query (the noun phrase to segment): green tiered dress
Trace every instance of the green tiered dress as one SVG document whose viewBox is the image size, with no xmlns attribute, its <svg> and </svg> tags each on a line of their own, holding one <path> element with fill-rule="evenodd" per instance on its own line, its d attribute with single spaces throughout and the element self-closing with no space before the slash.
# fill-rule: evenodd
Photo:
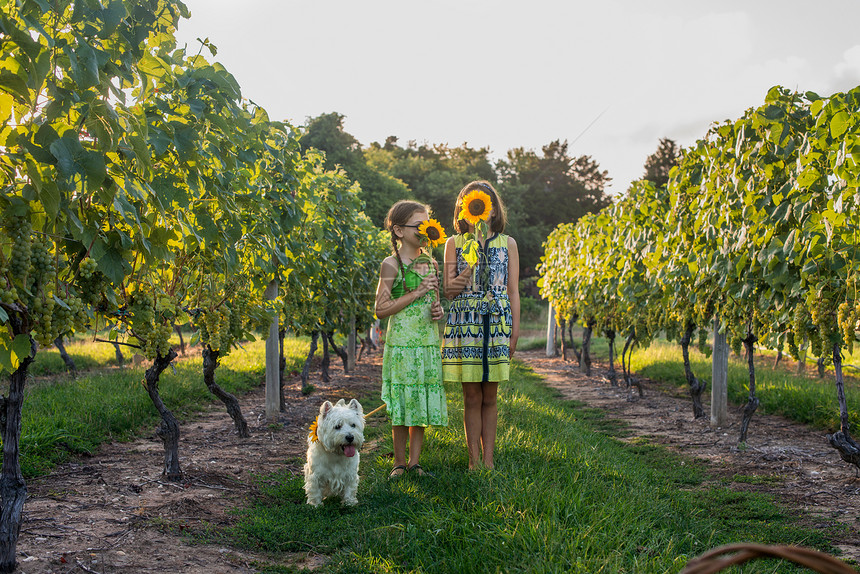
<svg viewBox="0 0 860 574">
<path fill-rule="evenodd" d="M 436 294 L 432 291 L 390 317 L 385 339 L 382 373 L 382 399 L 385 403 L 393 426 L 446 426 L 448 422 L 446 398 L 442 378 L 439 332 L 436 321 L 431 320 L 431 307 Z M 392 289 L 391 299 L 397 299 L 405 293 L 406 289 L 415 290 L 424 278 L 414 271 L 411 264 L 404 270 L 400 268 Z"/>
</svg>

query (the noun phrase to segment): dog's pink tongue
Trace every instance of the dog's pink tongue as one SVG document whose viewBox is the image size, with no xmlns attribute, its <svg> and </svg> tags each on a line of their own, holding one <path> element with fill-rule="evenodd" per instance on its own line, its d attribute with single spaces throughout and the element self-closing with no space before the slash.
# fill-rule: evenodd
<svg viewBox="0 0 860 574">
<path fill-rule="evenodd" d="M 351 445 L 345 445 L 343 448 L 344 455 L 347 457 L 351 457 L 355 456 L 356 452 L 356 450 L 355 446 Z"/>
</svg>

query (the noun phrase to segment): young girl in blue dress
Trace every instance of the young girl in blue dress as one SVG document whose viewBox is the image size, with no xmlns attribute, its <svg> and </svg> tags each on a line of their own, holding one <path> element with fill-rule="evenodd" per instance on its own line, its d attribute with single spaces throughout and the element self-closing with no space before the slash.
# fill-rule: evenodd
<svg viewBox="0 0 860 574">
<path fill-rule="evenodd" d="M 408 472 L 426 475 L 419 462 L 426 426 L 446 426 L 448 421 L 446 399 L 442 378 L 439 331 L 436 321 L 442 318 L 443 312 L 437 296 L 438 280 L 435 262 L 417 261 L 423 244 L 417 228 L 429 218 L 429 207 L 417 202 L 405 200 L 397 202 L 389 211 L 386 220 L 386 228 L 390 231 L 393 254 L 382 262 L 376 297 L 375 311 L 378 318 L 390 317 L 384 345 L 382 374 L 382 396 L 392 423 L 394 454 L 394 466 L 389 476 L 393 478 Z M 409 457 L 407 463 L 406 454 L 407 440 L 409 444 Z"/>
<path fill-rule="evenodd" d="M 454 210 L 454 227 L 457 233 L 446 241 L 443 270 L 444 291 L 451 304 L 446 320 L 442 354 L 444 380 L 461 384 L 464 395 L 464 422 L 470 470 L 482 465 L 493 469 L 497 422 L 497 402 L 498 382 L 508 381 L 510 359 L 515 351 L 519 334 L 520 309 L 519 290 L 519 261 L 517 245 L 513 238 L 503 233 L 506 222 L 506 210 L 496 190 L 488 181 L 475 181 L 466 185 L 459 193 Z M 480 246 L 478 261 L 473 269 L 463 257 L 464 233 L 476 233 L 475 226 L 460 218 L 464 196 L 477 189 L 490 196 L 492 206 L 488 223 L 489 237 L 476 236 Z"/>
</svg>

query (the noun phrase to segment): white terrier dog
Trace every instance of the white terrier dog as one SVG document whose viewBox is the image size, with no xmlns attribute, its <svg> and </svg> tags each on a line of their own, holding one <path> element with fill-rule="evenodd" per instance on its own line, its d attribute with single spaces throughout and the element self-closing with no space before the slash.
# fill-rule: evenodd
<svg viewBox="0 0 860 574">
<path fill-rule="evenodd" d="M 362 406 L 355 398 L 347 405 L 342 398 L 334 405 L 327 400 L 323 403 L 316 421 L 312 426 L 308 439 L 307 461 L 304 467 L 305 489 L 308 505 L 319 506 L 324 498 L 334 495 L 341 498 L 343 504 L 354 505 L 358 502 L 356 496 L 359 480 L 358 471 L 360 458 L 359 451 L 364 441 L 363 432 L 365 425 Z"/>
</svg>

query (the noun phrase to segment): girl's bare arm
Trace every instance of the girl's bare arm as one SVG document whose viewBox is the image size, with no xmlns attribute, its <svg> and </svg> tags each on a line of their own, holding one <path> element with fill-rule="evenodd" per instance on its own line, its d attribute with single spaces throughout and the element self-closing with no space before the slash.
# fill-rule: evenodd
<svg viewBox="0 0 860 574">
<path fill-rule="evenodd" d="M 435 274 L 429 274 L 414 291 L 408 292 L 396 299 L 391 299 L 391 291 L 397 275 L 397 262 L 390 256 L 383 261 L 380 272 L 380 278 L 377 288 L 375 304 L 375 312 L 377 317 L 381 319 L 395 314 L 420 298 L 430 290 L 438 287 L 438 280 Z"/>
</svg>

